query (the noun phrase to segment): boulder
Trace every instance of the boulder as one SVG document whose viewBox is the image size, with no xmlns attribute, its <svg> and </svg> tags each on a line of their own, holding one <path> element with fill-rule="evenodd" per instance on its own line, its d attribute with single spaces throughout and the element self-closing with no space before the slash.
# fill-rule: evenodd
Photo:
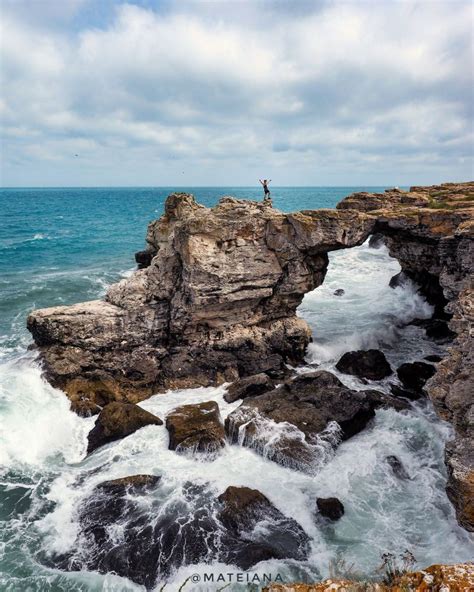
<svg viewBox="0 0 474 592">
<path fill-rule="evenodd" d="M 241 540 L 244 544 L 234 546 L 229 555 L 229 562 L 235 564 L 243 569 L 247 569 L 258 561 L 273 559 L 288 559 L 303 560 L 307 558 L 309 551 L 309 538 L 301 527 L 295 520 L 284 515 L 259 491 L 245 487 L 236 487 L 230 486 L 218 498 L 221 508 L 217 515 L 219 520 L 230 534 Z M 265 529 L 259 529 L 260 524 L 265 524 Z"/>
<path fill-rule="evenodd" d="M 427 380 L 435 374 L 436 368 L 431 364 L 417 361 L 412 363 L 403 363 L 397 370 L 397 375 L 404 388 L 409 391 L 422 394 L 422 390 Z"/>
<path fill-rule="evenodd" d="M 170 450 L 214 453 L 225 445 L 225 433 L 217 403 L 212 401 L 195 404 L 184 405 L 177 408 L 167 415 L 166 420 L 166 427 L 169 433 L 169 448 Z"/>
<path fill-rule="evenodd" d="M 398 457 L 394 455 L 388 455 L 385 460 L 391 468 L 395 476 L 396 476 L 400 479 L 404 480 L 411 479 L 402 463 Z"/>
<path fill-rule="evenodd" d="M 224 396 L 224 400 L 229 403 L 234 402 L 239 399 L 244 399 L 250 396 L 257 396 L 273 388 L 273 383 L 269 376 L 263 372 L 237 381 L 231 384 L 227 390 L 226 394 Z"/>
<path fill-rule="evenodd" d="M 90 453 L 99 447 L 110 442 L 120 439 L 129 435 L 141 428 L 148 425 L 162 425 L 163 423 L 161 419 L 136 405 L 128 403 L 113 402 L 106 405 L 99 414 L 94 427 L 88 434 L 88 445 L 87 452 Z"/>
<path fill-rule="evenodd" d="M 230 440 L 252 448 L 275 462 L 301 470 L 312 471 L 315 462 L 320 462 L 321 458 L 335 447 L 341 439 L 347 439 L 361 431 L 375 414 L 375 409 L 385 402 L 384 395 L 373 391 L 353 391 L 344 386 L 336 376 L 326 371 L 319 371 L 300 375 L 293 380 L 287 381 L 280 387 L 259 396 L 246 398 L 240 406 L 228 416 L 225 423 L 228 436 Z"/>
<path fill-rule="evenodd" d="M 385 245 L 385 238 L 383 234 L 379 233 L 375 233 L 370 236 L 368 246 L 371 248 L 378 249 Z"/>
<path fill-rule="evenodd" d="M 373 349 L 363 350 L 348 352 L 343 355 L 336 365 L 336 368 L 341 372 L 347 374 L 354 375 L 360 378 L 364 378 L 377 381 L 382 379 L 392 374 L 393 372 L 383 352 Z"/>
<path fill-rule="evenodd" d="M 317 498 L 316 502 L 319 513 L 324 517 L 329 519 L 333 521 L 339 520 L 343 516 L 345 512 L 344 506 L 339 499 L 334 497 L 328 498 Z"/>
<path fill-rule="evenodd" d="M 344 289 L 340 288 L 341 289 L 336 289 L 333 294 L 336 296 L 340 296 L 344 295 L 345 291 Z"/>
<path fill-rule="evenodd" d="M 389 287 L 393 289 L 406 285 L 409 280 L 408 276 L 402 271 L 391 277 L 389 283 Z"/>
<path fill-rule="evenodd" d="M 437 319 L 433 319 L 425 328 L 426 336 L 431 339 L 438 343 L 443 343 L 451 341 L 456 337 L 456 333 L 451 330 L 448 325 L 446 321 Z"/>
</svg>

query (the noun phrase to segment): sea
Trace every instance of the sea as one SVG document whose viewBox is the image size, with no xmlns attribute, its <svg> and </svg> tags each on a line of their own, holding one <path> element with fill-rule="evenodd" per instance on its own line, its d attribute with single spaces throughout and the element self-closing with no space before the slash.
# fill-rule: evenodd
<svg viewBox="0 0 474 592">
<path fill-rule="evenodd" d="M 109 285 L 134 272 L 134 252 L 144 248 L 147 224 L 162 214 L 166 197 L 175 190 L 193 193 L 199 203 L 211 207 L 223 196 L 262 200 L 261 187 L 212 187 L 102 188 L 0 188 L 0 591 L 4 592 L 126 592 L 145 589 L 118 575 L 83 571 L 62 571 L 52 566 L 56 555 L 81 552 L 77 508 L 100 481 L 141 473 L 160 475 L 161 508 L 171 507 L 182 501 L 187 482 L 205 486 L 210 495 L 219 495 L 230 485 L 258 488 L 279 510 L 298 521 L 312 541 L 309 559 L 263 561 L 249 570 L 240 584 L 224 575 L 241 573 L 238 568 L 213 562 L 212 557 L 197 565 L 175 565 L 167 577 L 158 576 L 156 590 L 208 592 L 227 586 L 227 590 L 256 590 L 265 573 L 284 581 L 310 582 L 337 575 L 370 579 L 383 577 L 383 556 L 388 553 L 401 565 L 411 553 L 413 567 L 470 560 L 474 555 L 473 537 L 459 526 L 445 492 L 446 474 L 443 458 L 445 442 L 452 437 L 452 427 L 437 417 L 429 401 L 420 400 L 407 411 L 380 410 L 366 429 L 331 452 L 311 475 L 283 467 L 239 445 L 227 445 L 219 457 L 200 461 L 168 450 L 165 426 L 149 426 L 86 457 L 87 436 L 95 418 L 81 418 L 70 411 L 67 397 L 42 379 L 41 368 L 25 323 L 28 313 L 36 308 L 69 304 L 103 297 Z M 407 324 L 414 318 L 429 318 L 433 311 L 412 283 L 392 289 L 388 282 L 401 268 L 384 247 L 374 248 L 365 245 L 332 253 L 325 283 L 305 296 L 298 312 L 312 327 L 313 339 L 299 373 L 323 368 L 337 374 L 344 383 L 357 390 L 374 387 L 337 372 L 335 365 L 342 354 L 355 349 L 380 348 L 393 367 L 434 354 L 445 355 L 445 346 L 427 340 L 422 327 Z M 386 187 L 272 187 L 273 206 L 285 212 L 333 207 L 345 196 L 355 191 L 383 191 Z M 215 388 L 197 388 L 158 394 L 139 404 L 162 418 L 179 404 L 215 400 L 223 418 L 240 404 L 224 402 L 225 385 Z M 331 524 L 317 520 L 315 498 L 336 496 L 344 503 L 345 515 Z M 397 455 L 410 478 L 397 478 L 385 458 Z M 393 376 L 376 385 L 387 393 Z M 197 508 L 187 503 L 189 515 Z M 150 503 L 150 522 L 155 517 Z M 342 288 L 342 297 L 333 293 Z"/>
</svg>

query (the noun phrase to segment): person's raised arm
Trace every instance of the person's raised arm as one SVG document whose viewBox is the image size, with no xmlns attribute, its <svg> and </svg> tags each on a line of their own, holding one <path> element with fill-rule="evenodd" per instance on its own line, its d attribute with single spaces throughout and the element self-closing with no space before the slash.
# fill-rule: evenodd
<svg viewBox="0 0 474 592">
<path fill-rule="evenodd" d="M 259 181 L 263 186 L 263 181 L 259 179 Z"/>
</svg>

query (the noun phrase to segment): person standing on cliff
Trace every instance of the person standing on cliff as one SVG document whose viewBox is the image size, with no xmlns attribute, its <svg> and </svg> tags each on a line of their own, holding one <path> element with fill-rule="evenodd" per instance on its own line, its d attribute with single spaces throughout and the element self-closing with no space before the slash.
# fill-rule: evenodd
<svg viewBox="0 0 474 592">
<path fill-rule="evenodd" d="M 268 187 L 268 184 L 272 181 L 270 180 L 264 179 L 263 181 L 259 179 L 259 180 L 263 187 L 264 193 L 264 201 L 270 199 L 270 191 Z"/>
</svg>

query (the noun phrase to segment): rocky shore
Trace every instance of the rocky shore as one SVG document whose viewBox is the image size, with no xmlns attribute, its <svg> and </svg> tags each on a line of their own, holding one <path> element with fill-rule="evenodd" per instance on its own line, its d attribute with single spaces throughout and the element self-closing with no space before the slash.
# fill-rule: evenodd
<svg viewBox="0 0 474 592">
<path fill-rule="evenodd" d="M 412 188 L 408 193 L 395 189 L 379 194 L 356 193 L 343 200 L 335 210 L 317 210 L 284 214 L 270 205 L 225 197 L 213 208 L 202 207 L 189 194 L 171 194 L 162 217 L 148 226 L 146 250 L 136 255 L 140 269 L 108 290 L 105 300 L 33 311 L 27 322 L 38 349 L 49 381 L 66 392 L 75 411 L 84 415 L 99 414 L 89 438 L 89 452 L 146 425 L 161 425 L 162 419 L 138 410 L 136 403 L 166 389 L 233 383 L 225 397 L 244 402 L 222 424 L 217 407 L 212 402 L 178 407 L 165 419 L 172 447 L 177 453 L 218 454 L 225 441 L 238 442 L 268 456 L 265 441 L 261 439 L 261 421 L 290 425 L 272 451 L 271 460 L 305 471 L 311 470 L 315 450 L 323 451 L 326 445 L 334 446 L 362 430 L 380 405 L 403 409 L 409 400 L 428 393 L 439 415 L 453 424 L 456 438 L 447 445 L 448 491 L 461 525 L 474 531 L 474 483 L 472 343 L 473 299 L 473 215 L 474 183 Z M 311 334 L 308 324 L 296 314 L 304 295 L 323 283 L 328 264 L 328 252 L 360 245 L 371 235 L 384 242 L 403 269 L 397 283 L 407 277 L 415 281 L 436 312 L 425 328 L 437 338 L 451 341 L 448 356 L 433 365 L 421 361 L 396 371 L 400 385 L 391 397 L 376 390 L 352 391 L 331 374 L 322 371 L 294 380 L 287 366 L 302 363 Z M 375 349 L 340 358 L 340 370 L 374 382 L 395 372 Z M 235 532 L 228 534 L 238 556 L 242 544 Z M 389 463 L 402 479 L 405 471 L 394 456 Z"/>
</svg>

